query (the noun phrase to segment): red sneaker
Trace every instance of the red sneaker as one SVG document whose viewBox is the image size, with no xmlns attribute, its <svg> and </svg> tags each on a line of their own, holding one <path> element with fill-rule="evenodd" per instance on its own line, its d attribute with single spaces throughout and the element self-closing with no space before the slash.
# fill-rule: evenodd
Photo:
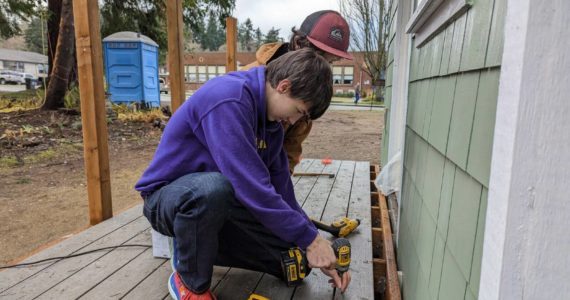
<svg viewBox="0 0 570 300">
<path fill-rule="evenodd" d="M 210 290 L 208 290 L 201 294 L 196 294 L 190 290 L 185 286 L 177 272 L 173 272 L 170 276 L 168 284 L 168 287 L 171 297 L 176 300 L 216 300 L 217 298 L 212 294 Z"/>
</svg>

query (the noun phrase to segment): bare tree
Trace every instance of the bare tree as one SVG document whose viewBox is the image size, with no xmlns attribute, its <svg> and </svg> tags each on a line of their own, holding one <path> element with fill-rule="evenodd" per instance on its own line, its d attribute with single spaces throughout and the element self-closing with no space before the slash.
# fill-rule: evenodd
<svg viewBox="0 0 570 300">
<path fill-rule="evenodd" d="M 363 59 L 366 67 L 362 70 L 371 77 L 373 85 L 377 85 L 386 67 L 388 53 L 387 48 L 392 21 L 392 17 L 391 13 L 393 0 L 339 0 L 340 12 L 349 24 L 351 31 L 351 48 L 356 51 L 363 53 Z"/>
</svg>

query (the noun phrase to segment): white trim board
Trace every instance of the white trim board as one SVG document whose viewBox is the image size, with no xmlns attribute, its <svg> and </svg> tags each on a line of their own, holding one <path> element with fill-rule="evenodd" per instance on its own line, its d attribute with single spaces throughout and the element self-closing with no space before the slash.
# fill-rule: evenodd
<svg viewBox="0 0 570 300">
<path fill-rule="evenodd" d="M 567 100 L 570 89 L 570 61 L 567 52 L 570 47 L 570 17 L 567 13 L 570 9 L 570 2 L 566 0 L 508 0 L 505 27 L 504 55 L 502 61 L 490 180 L 483 249 L 479 299 L 566 299 L 570 293 L 570 236 L 568 232 L 568 220 L 570 216 L 570 203 L 568 199 L 568 183 L 570 179 L 570 118 L 570 104 Z"/>
<path fill-rule="evenodd" d="M 435 36 L 446 28 L 448 24 L 449 24 L 462 15 L 471 7 L 472 0 L 426 0 L 420 4 L 411 18 L 406 27 L 406 33 L 414 34 L 416 48 L 420 48 Z"/>
</svg>

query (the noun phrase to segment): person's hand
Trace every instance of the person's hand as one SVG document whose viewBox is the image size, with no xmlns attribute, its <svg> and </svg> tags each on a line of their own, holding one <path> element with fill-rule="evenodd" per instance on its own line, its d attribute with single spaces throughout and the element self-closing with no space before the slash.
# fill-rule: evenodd
<svg viewBox="0 0 570 300">
<path fill-rule="evenodd" d="M 320 268 L 323 273 L 331 278 L 328 282 L 330 283 L 332 287 L 335 287 L 340 289 L 342 293 L 344 293 L 348 287 L 350 283 L 351 279 L 351 275 L 350 271 L 344 272 L 342 276 L 342 279 L 338 274 L 338 273 L 336 269 L 330 269 Z"/>
<path fill-rule="evenodd" d="M 317 268 L 334 269 L 336 262 L 336 257 L 333 250 L 330 242 L 317 234 L 317 236 L 315 239 L 307 248 L 306 254 L 309 267 L 313 268 Z"/>
</svg>

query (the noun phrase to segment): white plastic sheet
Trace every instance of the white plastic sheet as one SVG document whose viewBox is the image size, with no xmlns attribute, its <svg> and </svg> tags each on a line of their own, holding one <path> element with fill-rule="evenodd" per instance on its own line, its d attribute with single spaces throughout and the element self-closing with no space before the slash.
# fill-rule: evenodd
<svg viewBox="0 0 570 300">
<path fill-rule="evenodd" d="M 399 191 L 401 186 L 402 173 L 401 162 L 401 151 L 398 151 L 388 162 L 382 169 L 380 173 L 375 182 L 376 185 L 380 192 L 386 196 Z"/>
</svg>

